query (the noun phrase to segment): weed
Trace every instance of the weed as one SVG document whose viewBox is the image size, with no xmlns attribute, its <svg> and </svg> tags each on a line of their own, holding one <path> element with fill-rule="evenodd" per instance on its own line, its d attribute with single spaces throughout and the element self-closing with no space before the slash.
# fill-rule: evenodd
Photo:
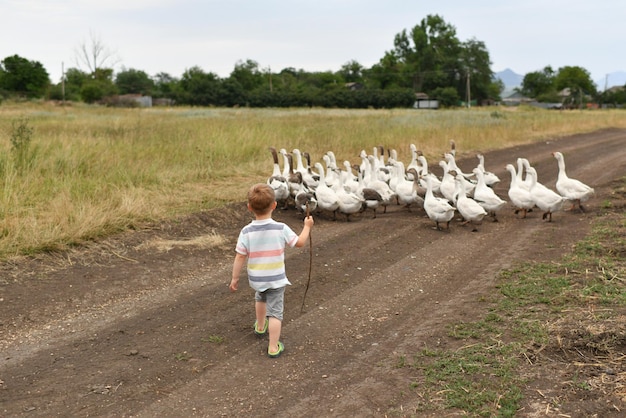
<svg viewBox="0 0 626 418">
<path fill-rule="evenodd" d="M 26 118 L 22 118 L 11 121 L 11 128 L 10 138 L 11 146 L 11 151 L 16 169 L 20 173 L 28 167 L 29 159 L 29 151 L 32 139 L 33 129 L 28 119 Z"/>
<path fill-rule="evenodd" d="M 224 337 L 216 335 L 210 335 L 207 337 L 202 339 L 203 342 L 207 342 L 215 344 L 220 344 L 224 342 L 225 341 Z"/>
</svg>

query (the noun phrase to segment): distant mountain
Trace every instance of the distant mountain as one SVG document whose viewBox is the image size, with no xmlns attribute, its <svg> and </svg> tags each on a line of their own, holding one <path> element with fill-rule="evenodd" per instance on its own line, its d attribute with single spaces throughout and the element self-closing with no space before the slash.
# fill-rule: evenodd
<svg viewBox="0 0 626 418">
<path fill-rule="evenodd" d="M 614 86 L 622 86 L 626 85 L 626 72 L 622 71 L 610 73 L 604 78 L 596 81 L 595 82 L 599 91 L 603 91 L 610 88 Z"/>
<path fill-rule="evenodd" d="M 513 88 L 521 86 L 524 76 L 516 73 L 512 70 L 507 68 L 505 70 L 495 73 L 495 78 L 501 80 L 507 88 Z"/>
<path fill-rule="evenodd" d="M 513 93 L 515 88 L 520 87 L 522 83 L 524 76 L 516 73 L 512 70 L 507 68 L 507 69 L 495 73 L 495 78 L 500 79 L 503 83 L 505 87 L 502 96 L 506 97 Z"/>
</svg>

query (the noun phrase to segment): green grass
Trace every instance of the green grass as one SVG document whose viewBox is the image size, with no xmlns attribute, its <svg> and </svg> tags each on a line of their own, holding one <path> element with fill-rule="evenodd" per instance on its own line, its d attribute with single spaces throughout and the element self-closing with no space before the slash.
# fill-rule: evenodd
<svg viewBox="0 0 626 418">
<path fill-rule="evenodd" d="M 594 362 L 591 353 L 596 353 L 598 363 L 617 364 L 623 360 L 622 350 L 626 328 L 622 321 L 626 307 L 626 242 L 626 214 L 621 208 L 594 219 L 591 233 L 558 263 L 524 263 L 501 273 L 497 287 L 499 294 L 489 298 L 482 320 L 451 324 L 447 330 L 449 350 L 426 347 L 414 354 L 412 361 L 408 360 L 409 355 L 403 354 L 393 361 L 396 369 L 410 369 L 409 375 L 414 376 L 408 388 L 413 394 L 413 416 L 427 413 L 456 414 L 475 417 L 514 417 L 524 400 L 525 368 L 537 352 L 553 347 L 559 354 L 572 349 L 575 359 L 580 353 L 578 346 L 587 348 L 587 362 Z M 573 367 L 570 383 L 575 390 L 589 391 L 593 389 L 588 376 L 582 375 Z M 562 339 L 563 334 L 576 339 L 569 348 Z M 611 390 L 608 386 L 601 389 L 603 394 Z M 618 188 L 626 185 L 625 177 Z"/>
<path fill-rule="evenodd" d="M 429 112 L 412 110 L 239 109 L 185 108 L 115 109 L 78 105 L 63 107 L 51 104 L 3 102 L 0 106 L 0 261 L 18 255 L 61 249 L 149 223 L 243 200 L 249 184 L 265 180 L 273 168 L 268 146 L 308 151 L 316 163 L 330 146 L 339 159 L 358 163 L 358 153 L 363 149 L 369 153 L 378 145 L 396 149 L 401 160 L 409 161 L 409 144 L 415 143 L 430 161 L 437 161 L 452 139 L 456 140 L 460 152 L 467 154 L 610 127 L 626 127 L 622 111 L 541 111 L 525 109 L 482 108 Z"/>
<path fill-rule="evenodd" d="M 222 344 L 225 340 L 225 338 L 221 336 L 215 335 L 210 335 L 205 338 L 202 338 L 203 343 L 204 342 L 208 342 L 214 344 Z"/>
</svg>

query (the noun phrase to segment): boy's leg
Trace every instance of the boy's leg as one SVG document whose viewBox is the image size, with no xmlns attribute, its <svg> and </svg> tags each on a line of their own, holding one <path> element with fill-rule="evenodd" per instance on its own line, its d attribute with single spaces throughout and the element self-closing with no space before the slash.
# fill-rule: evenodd
<svg viewBox="0 0 626 418">
<path fill-rule="evenodd" d="M 285 288 L 267 290 L 267 306 L 266 306 L 269 323 L 268 329 L 269 333 L 268 354 L 271 354 L 279 352 L 279 344 L 281 333 L 284 305 L 284 295 Z"/>
<path fill-rule="evenodd" d="M 282 321 L 274 317 L 269 317 L 269 328 L 268 326 L 269 333 L 269 338 L 268 353 L 274 353 L 278 352 L 278 344 L 280 337 L 282 325 Z"/>
<path fill-rule="evenodd" d="M 262 331 L 265 327 L 265 321 L 267 320 L 266 303 L 265 301 L 256 301 L 255 304 L 256 324 L 257 330 Z"/>
</svg>

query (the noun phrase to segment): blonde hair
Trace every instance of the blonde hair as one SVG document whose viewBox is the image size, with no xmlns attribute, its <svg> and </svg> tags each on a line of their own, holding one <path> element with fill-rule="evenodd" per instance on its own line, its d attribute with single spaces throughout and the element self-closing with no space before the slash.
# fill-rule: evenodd
<svg viewBox="0 0 626 418">
<path fill-rule="evenodd" d="M 249 190 L 247 195 L 248 203 L 252 211 L 256 214 L 262 215 L 267 213 L 272 210 L 272 205 L 275 201 L 275 194 L 273 189 L 268 185 L 264 183 L 259 183 L 252 186 Z"/>
</svg>

